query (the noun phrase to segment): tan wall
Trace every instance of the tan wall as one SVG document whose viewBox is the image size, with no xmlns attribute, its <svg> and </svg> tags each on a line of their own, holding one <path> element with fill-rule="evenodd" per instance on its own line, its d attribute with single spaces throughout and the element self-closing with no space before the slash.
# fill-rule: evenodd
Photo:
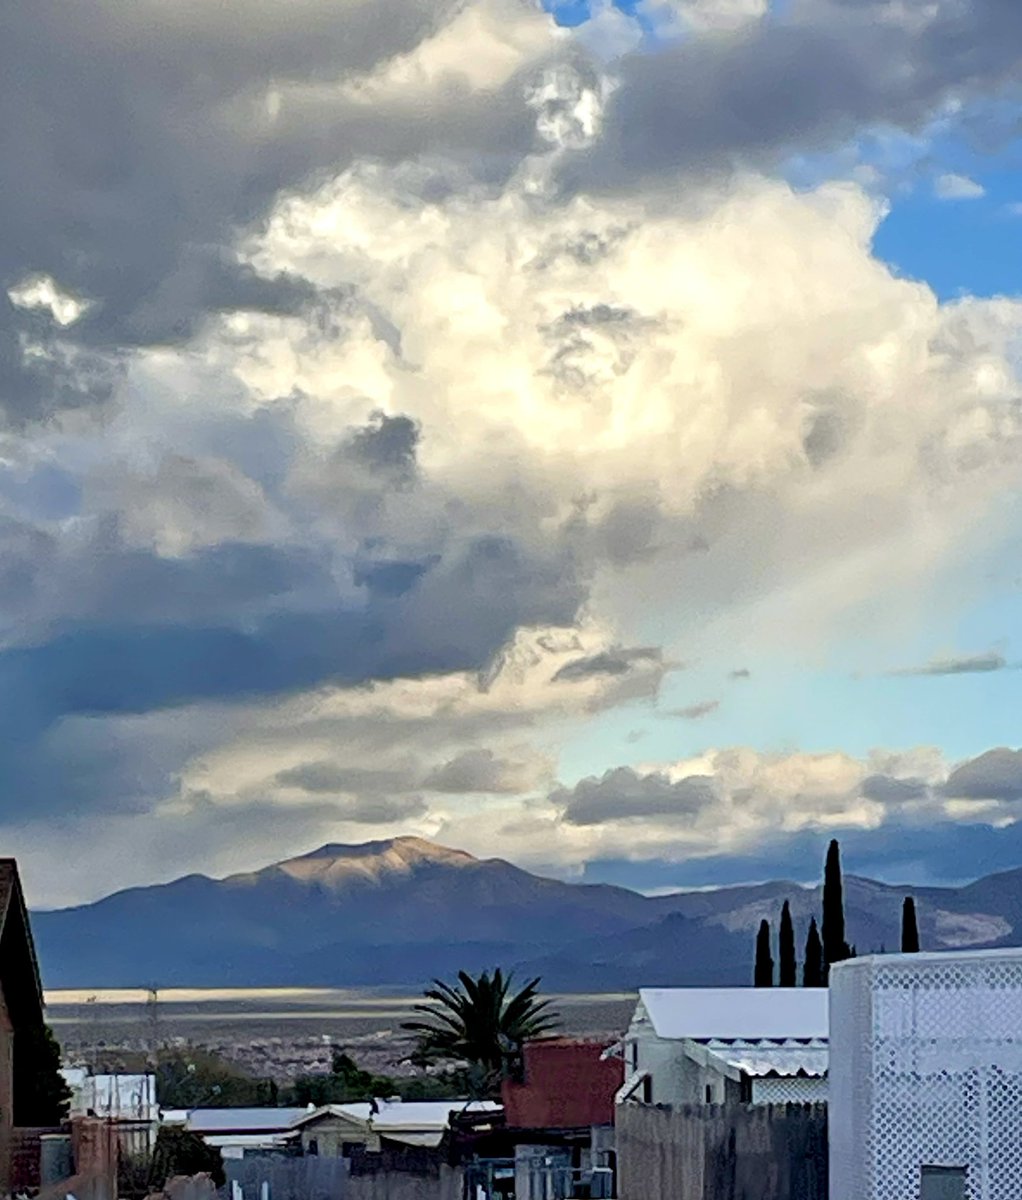
<svg viewBox="0 0 1022 1200">
<path fill-rule="evenodd" d="M 324 1116 L 321 1120 L 302 1128 L 301 1139 L 304 1153 L 309 1153 L 311 1142 L 316 1141 L 318 1155 L 325 1157 L 340 1157 L 344 1143 L 357 1143 L 374 1152 L 380 1149 L 380 1138 L 373 1134 L 362 1125 L 351 1122 L 345 1122 L 342 1118 Z"/>
</svg>

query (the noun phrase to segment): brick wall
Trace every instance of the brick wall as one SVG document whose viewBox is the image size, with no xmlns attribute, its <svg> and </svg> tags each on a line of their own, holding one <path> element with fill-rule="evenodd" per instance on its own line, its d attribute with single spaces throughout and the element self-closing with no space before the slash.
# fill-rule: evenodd
<svg viewBox="0 0 1022 1200">
<path fill-rule="evenodd" d="M 609 1043 L 567 1038 L 553 1038 L 527 1043 L 523 1052 L 523 1079 L 519 1082 L 505 1082 L 502 1093 L 508 1127 L 527 1128 L 582 1128 L 614 1124 L 614 1096 L 624 1081 L 624 1064 L 617 1056 L 601 1061 L 601 1056 Z"/>
</svg>

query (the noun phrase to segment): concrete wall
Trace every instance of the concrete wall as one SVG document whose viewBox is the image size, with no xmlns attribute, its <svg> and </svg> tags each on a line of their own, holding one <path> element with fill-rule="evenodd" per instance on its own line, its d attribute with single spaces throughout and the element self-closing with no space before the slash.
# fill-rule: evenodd
<svg viewBox="0 0 1022 1200">
<path fill-rule="evenodd" d="M 641 1105 L 619 1106 L 616 1134 L 619 1200 L 828 1200 L 827 1119 L 825 1106 L 764 1106 L 692 1107 L 674 1110 Z"/>
</svg>

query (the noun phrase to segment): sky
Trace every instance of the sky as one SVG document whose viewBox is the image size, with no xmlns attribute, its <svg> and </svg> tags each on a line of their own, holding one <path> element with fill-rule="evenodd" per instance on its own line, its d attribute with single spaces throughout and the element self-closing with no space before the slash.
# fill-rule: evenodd
<svg viewBox="0 0 1022 1200">
<path fill-rule="evenodd" d="M 818 876 L 827 839 L 840 837 L 847 869 L 900 883 L 953 883 L 1022 865 L 1021 521 L 1022 9 L 1014 0 L 577 0 L 543 6 L 530 0 L 36 0 L 4 6 L 0 219 L 0 844 L 19 859 L 31 906 L 77 904 L 129 885 L 254 868 L 319 846 L 412 834 L 561 877 L 654 889 Z"/>
</svg>

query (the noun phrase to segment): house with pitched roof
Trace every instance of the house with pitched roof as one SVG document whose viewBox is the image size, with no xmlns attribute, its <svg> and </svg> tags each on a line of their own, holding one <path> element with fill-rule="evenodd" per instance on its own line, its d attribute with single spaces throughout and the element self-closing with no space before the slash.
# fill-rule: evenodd
<svg viewBox="0 0 1022 1200">
<path fill-rule="evenodd" d="M 826 989 L 770 988 L 641 988 L 633 1019 L 623 1040 L 613 1049 L 625 1059 L 625 1081 L 617 1096 L 617 1103 L 636 1102 L 677 1107 L 689 1105 L 807 1103 L 825 1101 L 828 1060 L 828 999 Z"/>
<path fill-rule="evenodd" d="M 360 1150 L 377 1152 L 387 1145 L 431 1149 L 437 1149 L 451 1125 L 452 1115 L 498 1114 L 502 1107 L 495 1102 L 462 1100 L 418 1101 L 382 1100 L 367 1102 L 326 1105 L 301 1115 L 290 1127 L 300 1133 L 303 1152 L 307 1154 L 348 1157 Z"/>
</svg>

